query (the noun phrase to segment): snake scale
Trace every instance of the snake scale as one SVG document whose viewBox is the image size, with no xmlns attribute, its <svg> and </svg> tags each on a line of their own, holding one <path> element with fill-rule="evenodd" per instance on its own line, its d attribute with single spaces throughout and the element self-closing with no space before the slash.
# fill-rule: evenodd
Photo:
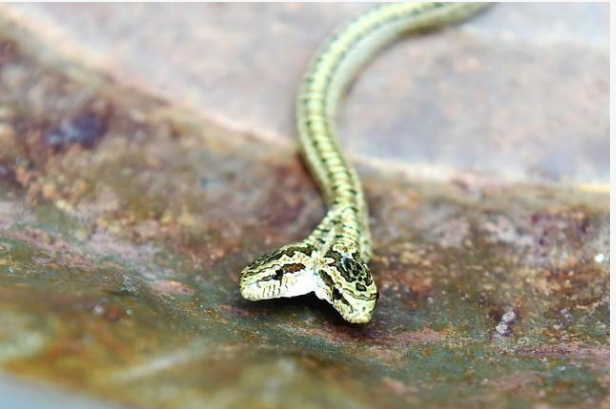
<svg viewBox="0 0 616 409">
<path fill-rule="evenodd" d="M 367 265 L 371 256 L 371 240 L 368 222 L 368 209 L 358 176 L 342 154 L 336 130 L 336 115 L 339 102 L 346 88 L 358 70 L 383 47 L 405 33 L 420 31 L 461 21 L 479 12 L 490 3 L 457 3 L 414 2 L 380 4 L 347 22 L 327 40 L 312 60 L 301 84 L 297 104 L 297 123 L 303 156 L 320 188 L 328 208 L 325 218 L 307 238 L 261 256 L 241 272 L 240 288 L 243 298 L 253 301 L 285 297 L 291 297 L 312 293 L 333 305 L 344 319 L 352 323 L 365 323 L 370 320 L 378 297 L 377 287 Z"/>
</svg>

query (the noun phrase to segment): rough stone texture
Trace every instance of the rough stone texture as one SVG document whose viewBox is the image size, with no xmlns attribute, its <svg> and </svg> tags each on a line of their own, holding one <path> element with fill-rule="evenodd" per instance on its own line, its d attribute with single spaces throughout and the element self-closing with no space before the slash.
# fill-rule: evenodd
<svg viewBox="0 0 616 409">
<path fill-rule="evenodd" d="M 609 180 L 608 98 L 606 6 L 499 6 L 472 24 L 389 49 L 354 90 L 344 119 L 350 148 L 362 154 L 358 161 L 370 204 L 376 255 L 372 264 L 382 294 L 373 323 L 362 327 L 344 324 L 330 307 L 312 297 L 260 303 L 242 301 L 237 288 L 239 270 L 257 254 L 306 235 L 324 213 L 318 193 L 291 146 L 263 137 L 269 134 L 290 136 L 290 109 L 295 82 L 310 51 L 337 19 L 365 7 L 357 5 L 186 6 L 189 12 L 173 6 L 7 5 L 0 23 L 0 363 L 7 378 L 0 378 L 0 389 L 17 402 L 71 401 L 73 393 L 39 394 L 36 384 L 15 386 L 13 376 L 76 391 L 106 404 L 142 408 L 584 408 L 609 407 L 609 193 L 601 183 Z M 82 50 L 91 45 L 98 58 L 82 57 L 109 77 L 58 57 L 59 51 Z M 232 78 L 256 70 L 264 81 L 215 80 L 216 69 Z M 134 82 L 147 92 L 167 82 L 163 100 L 121 85 Z M 12 21 L 31 27 L 47 20 L 41 33 L 48 47 Z M 441 181 L 416 178 L 422 160 L 435 160 L 429 173 Z M 538 180 L 585 182 L 566 186 L 531 184 Z M 177 52 L 143 72 L 164 50 Z M 409 78 L 403 75 L 406 60 L 418 62 Z M 160 44 L 162 27 L 172 27 L 175 34 Z M 468 117 L 462 106 L 471 103 L 481 114 Z M 394 168 L 375 159 L 387 157 L 400 161 Z M 205 60 L 195 51 L 198 44 L 211 52 Z M 198 116 L 187 112 L 185 106 L 201 104 Z M 218 17 L 197 29 L 202 15 Z M 385 128 L 383 139 L 369 139 L 369 134 Z M 68 35 L 71 45 L 48 42 Z M 407 131 L 416 142 L 395 140 Z M 392 105 L 377 105 L 383 91 Z M 441 140 L 447 132 L 466 141 Z M 549 166 L 530 172 L 543 158 Z M 78 400 L 78 407 L 101 405 Z M 95 17 L 107 30 L 90 23 Z M 273 58 L 275 48 L 286 57 Z"/>
</svg>

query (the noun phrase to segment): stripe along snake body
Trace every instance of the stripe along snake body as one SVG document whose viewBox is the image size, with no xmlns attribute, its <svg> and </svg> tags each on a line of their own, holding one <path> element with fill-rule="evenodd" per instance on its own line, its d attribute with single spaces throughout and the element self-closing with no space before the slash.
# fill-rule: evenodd
<svg viewBox="0 0 616 409">
<path fill-rule="evenodd" d="M 350 323 L 364 323 L 370 321 L 378 296 L 377 287 L 367 267 L 371 254 L 371 241 L 368 223 L 368 212 L 361 185 L 355 170 L 349 166 L 340 149 L 335 125 L 338 102 L 357 70 L 381 48 L 402 34 L 450 24 L 472 16 L 485 7 L 487 3 L 415 3 L 381 4 L 345 24 L 328 39 L 312 61 L 302 82 L 297 104 L 297 120 L 303 156 L 320 187 L 328 208 L 327 214 L 311 235 L 301 242 L 290 244 L 260 257 L 241 272 L 240 288 L 242 296 L 250 301 L 297 296 L 314 292 L 318 298 L 326 300 Z"/>
</svg>

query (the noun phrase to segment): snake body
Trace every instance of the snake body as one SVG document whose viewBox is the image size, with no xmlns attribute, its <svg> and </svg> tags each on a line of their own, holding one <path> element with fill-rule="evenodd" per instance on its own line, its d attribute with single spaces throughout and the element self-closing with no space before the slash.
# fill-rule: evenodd
<svg viewBox="0 0 616 409">
<path fill-rule="evenodd" d="M 460 21 L 473 15 L 486 7 L 486 3 L 413 3 L 381 4 L 348 21 L 327 40 L 313 59 L 302 82 L 297 102 L 297 123 L 303 156 L 319 186 L 326 202 L 328 210 L 323 220 L 307 238 L 261 256 L 241 272 L 240 285 L 242 297 L 252 301 L 284 297 L 292 297 L 314 292 L 318 298 L 328 301 L 348 322 L 365 323 L 370 320 L 378 297 L 378 290 L 367 265 L 371 256 L 371 241 L 368 223 L 368 211 L 361 184 L 355 171 L 348 163 L 341 151 L 336 130 L 336 115 L 339 102 L 347 86 L 361 66 L 380 49 L 404 33 L 423 30 Z"/>
</svg>

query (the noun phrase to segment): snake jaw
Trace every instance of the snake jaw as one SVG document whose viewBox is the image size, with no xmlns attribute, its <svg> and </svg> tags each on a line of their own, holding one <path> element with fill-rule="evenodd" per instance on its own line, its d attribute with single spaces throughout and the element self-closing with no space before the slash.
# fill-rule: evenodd
<svg viewBox="0 0 616 409">
<path fill-rule="evenodd" d="M 252 301 L 280 298 L 289 298 L 304 295 L 314 291 L 314 282 L 311 271 L 307 269 L 290 276 L 285 276 L 280 280 L 273 278 L 269 280 L 247 280 L 242 283 L 240 288 L 241 294 L 245 299 Z"/>
<path fill-rule="evenodd" d="M 326 301 L 330 303 L 346 321 L 355 324 L 361 324 L 368 323 L 371 319 L 376 303 L 378 297 L 377 292 L 373 298 L 364 299 L 359 298 L 346 292 L 335 289 L 325 289 L 319 286 L 315 292 L 318 298 Z"/>
</svg>

